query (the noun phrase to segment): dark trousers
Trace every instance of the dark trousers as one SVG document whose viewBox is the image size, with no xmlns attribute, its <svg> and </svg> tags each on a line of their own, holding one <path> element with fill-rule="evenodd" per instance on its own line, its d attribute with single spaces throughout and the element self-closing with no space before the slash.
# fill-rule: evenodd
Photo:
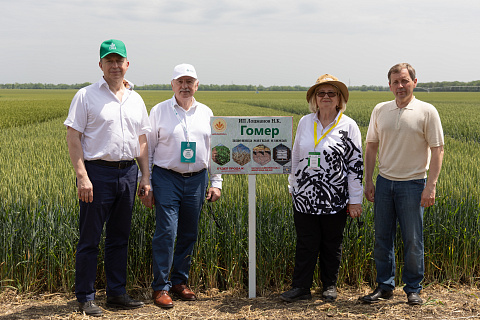
<svg viewBox="0 0 480 320">
<path fill-rule="evenodd" d="M 106 224 L 105 253 L 104 262 L 107 285 L 106 292 L 108 296 L 117 296 L 125 293 L 128 244 L 133 206 L 137 184 L 138 167 L 135 165 L 122 169 L 102 166 L 86 162 L 85 164 L 88 175 L 93 185 L 93 203 L 87 203 L 80 201 L 80 210 L 79 225 L 80 235 L 77 247 L 75 287 L 76 296 L 79 303 L 95 299 L 95 290 L 94 285 L 96 281 L 98 248 L 104 224 Z"/>
<path fill-rule="evenodd" d="M 208 175 L 206 171 L 191 177 L 185 177 L 154 165 L 152 176 L 152 183 L 154 192 L 156 213 L 156 229 L 152 240 L 153 266 L 153 272 L 154 278 L 152 284 L 153 291 L 168 290 L 174 285 L 188 282 L 193 250 L 197 239 L 199 217 L 205 198 L 205 194 L 208 181 Z"/>
<path fill-rule="evenodd" d="M 320 269 L 320 275 L 323 287 L 336 286 L 341 261 L 343 234 L 347 216 L 346 210 L 343 210 L 336 214 L 315 215 L 296 212 L 294 214 L 294 219 L 297 237 L 295 265 L 292 283 L 292 287 L 311 288 L 313 281 L 313 275 L 318 258 Z"/>
</svg>

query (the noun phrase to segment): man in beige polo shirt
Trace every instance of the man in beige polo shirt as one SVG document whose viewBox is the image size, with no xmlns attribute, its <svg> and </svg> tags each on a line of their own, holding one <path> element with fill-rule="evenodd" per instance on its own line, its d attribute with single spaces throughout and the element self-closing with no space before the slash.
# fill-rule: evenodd
<svg viewBox="0 0 480 320">
<path fill-rule="evenodd" d="M 422 288 L 421 283 L 424 273 L 423 213 L 425 208 L 434 205 L 436 185 L 442 164 L 444 139 L 439 114 L 433 105 L 416 99 L 413 94 L 417 81 L 414 68 L 405 62 L 392 67 L 388 73 L 389 87 L 395 96 L 395 100 L 378 104 L 372 112 L 366 140 L 364 193 L 367 200 L 374 202 L 375 242 L 374 254 L 377 272 L 377 287 L 373 293 L 359 298 L 366 303 L 374 303 L 384 299 L 392 298 L 395 285 L 395 263 L 394 240 L 396 236 L 396 224 L 398 219 L 404 245 L 404 265 L 402 279 L 409 304 L 416 305 L 424 303 L 419 294 Z M 375 187 L 373 183 L 373 175 L 378 151 L 378 173 Z"/>
</svg>

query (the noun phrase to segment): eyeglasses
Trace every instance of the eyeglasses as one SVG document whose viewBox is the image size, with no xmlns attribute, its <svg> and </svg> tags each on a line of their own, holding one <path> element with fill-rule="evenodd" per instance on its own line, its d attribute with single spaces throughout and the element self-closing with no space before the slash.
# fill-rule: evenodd
<svg viewBox="0 0 480 320">
<path fill-rule="evenodd" d="M 316 92 L 316 96 L 319 97 L 325 97 L 323 96 L 328 95 L 328 97 L 332 97 L 337 96 L 337 93 L 335 92 L 328 92 L 318 91 L 320 92 Z"/>
</svg>

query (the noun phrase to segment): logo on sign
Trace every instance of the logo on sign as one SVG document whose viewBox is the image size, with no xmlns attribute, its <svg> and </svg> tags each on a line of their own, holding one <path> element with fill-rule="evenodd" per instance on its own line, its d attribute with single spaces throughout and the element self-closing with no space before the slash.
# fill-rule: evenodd
<svg viewBox="0 0 480 320">
<path fill-rule="evenodd" d="M 226 131 L 227 125 L 225 120 L 221 118 L 216 118 L 218 119 L 215 119 L 212 126 L 215 132 L 220 133 L 222 133 Z"/>
</svg>

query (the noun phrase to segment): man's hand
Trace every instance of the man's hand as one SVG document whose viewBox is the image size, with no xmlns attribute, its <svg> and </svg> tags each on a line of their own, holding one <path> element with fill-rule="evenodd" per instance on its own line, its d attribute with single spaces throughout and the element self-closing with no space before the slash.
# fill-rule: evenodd
<svg viewBox="0 0 480 320">
<path fill-rule="evenodd" d="M 154 199 L 153 192 L 151 188 L 149 176 L 142 175 L 142 177 L 139 184 L 137 192 L 137 195 L 142 202 L 147 208 L 152 209 L 154 205 Z"/>
<path fill-rule="evenodd" d="M 77 178 L 77 190 L 78 198 L 82 201 L 88 203 L 94 202 L 93 201 L 93 186 L 90 180 L 86 174 L 85 176 L 81 178 Z"/>
<path fill-rule="evenodd" d="M 206 200 L 211 201 L 209 202 L 214 202 L 218 200 L 221 196 L 221 191 L 219 188 L 211 187 L 213 188 L 209 188 L 209 189 L 206 196 Z"/>
<path fill-rule="evenodd" d="M 373 202 L 374 202 L 375 192 L 375 187 L 372 181 L 365 181 L 364 192 L 365 197 L 368 201 Z"/>
<path fill-rule="evenodd" d="M 365 167 L 365 178 L 364 191 L 365 197 L 369 202 L 374 202 L 375 191 L 375 187 L 373 183 L 373 176 L 379 144 L 378 142 L 367 142 L 365 150 L 365 159 L 364 163 Z"/>
<path fill-rule="evenodd" d="M 442 165 L 444 150 L 443 146 L 438 146 L 440 147 L 435 147 L 431 148 L 431 159 L 430 161 L 428 177 L 425 188 L 422 193 L 421 198 L 421 206 L 425 208 L 432 206 L 435 202 L 436 186 Z"/>
<path fill-rule="evenodd" d="M 429 187 L 427 186 L 423 191 L 421 197 L 421 206 L 425 208 L 429 207 L 435 204 L 435 194 L 436 192 L 435 187 Z"/>
<path fill-rule="evenodd" d="M 142 200 L 148 196 L 151 190 L 150 182 L 149 177 L 146 177 L 142 176 L 142 177 L 139 184 L 137 192 L 138 197 Z"/>
<path fill-rule="evenodd" d="M 148 208 L 151 209 L 154 207 L 155 203 L 155 201 L 154 196 L 152 191 L 150 191 L 146 197 L 141 198 L 142 203 Z"/>
<path fill-rule="evenodd" d="M 69 150 L 69 153 L 72 164 L 76 173 L 77 183 L 77 193 L 79 200 L 84 202 L 89 203 L 93 202 L 93 186 L 86 170 L 84 162 L 84 157 L 81 142 L 82 133 L 68 126 L 66 138 Z"/>
</svg>

